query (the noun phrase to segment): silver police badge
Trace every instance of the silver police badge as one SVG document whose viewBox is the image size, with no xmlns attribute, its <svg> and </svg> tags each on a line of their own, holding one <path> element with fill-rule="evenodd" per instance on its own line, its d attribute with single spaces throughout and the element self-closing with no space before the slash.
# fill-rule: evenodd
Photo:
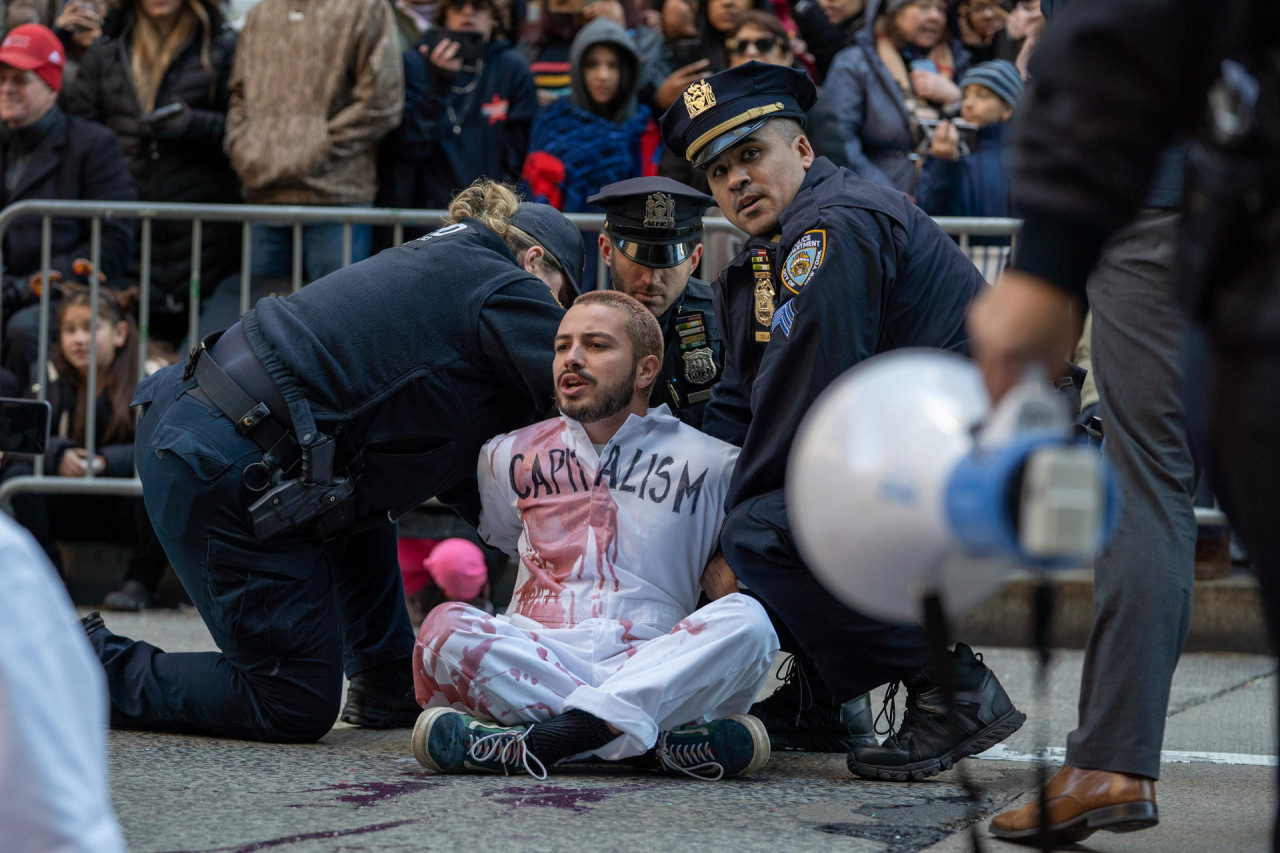
<svg viewBox="0 0 1280 853">
<path fill-rule="evenodd" d="M 662 192 L 655 192 L 648 195 L 646 202 L 645 217 L 642 225 L 647 228 L 675 228 L 675 201 L 672 195 Z"/>
<path fill-rule="evenodd" d="M 716 372 L 716 367 L 711 350 L 706 347 L 700 347 L 683 353 L 685 378 L 689 383 L 697 385 L 707 384 L 715 378 Z"/>
</svg>

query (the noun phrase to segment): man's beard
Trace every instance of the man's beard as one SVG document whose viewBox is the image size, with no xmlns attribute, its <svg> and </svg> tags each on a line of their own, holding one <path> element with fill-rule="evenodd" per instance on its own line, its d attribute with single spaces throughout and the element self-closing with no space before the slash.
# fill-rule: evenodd
<svg viewBox="0 0 1280 853">
<path fill-rule="evenodd" d="M 632 402 L 638 365 L 634 365 L 629 374 L 614 385 L 606 386 L 597 382 L 595 389 L 597 393 L 594 400 L 581 401 L 564 399 L 560 393 L 558 380 L 555 397 L 558 408 L 565 416 L 582 423 L 594 423 L 605 419 L 628 407 Z M 582 378 L 594 378 L 591 374 L 585 371 L 574 371 Z"/>
</svg>

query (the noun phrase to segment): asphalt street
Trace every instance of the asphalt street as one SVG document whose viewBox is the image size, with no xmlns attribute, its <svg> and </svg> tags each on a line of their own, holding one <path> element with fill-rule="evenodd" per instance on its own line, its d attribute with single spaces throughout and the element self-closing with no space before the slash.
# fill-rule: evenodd
<svg viewBox="0 0 1280 853">
<path fill-rule="evenodd" d="M 988 852 L 1027 849 L 994 841 L 985 832 L 989 816 L 1024 801 L 1036 787 L 1036 745 L 1061 747 L 1074 722 L 1081 652 L 1056 651 L 1043 695 L 1037 695 L 1033 654 L 1021 649 L 982 648 L 985 659 L 1029 718 L 1022 730 L 982 758 L 963 762 L 976 795 L 967 798 L 958 770 L 915 784 L 874 783 L 853 778 L 841 756 L 777 752 L 763 771 L 751 777 L 710 783 L 596 765 L 557 769 L 545 784 L 526 777 L 436 775 L 420 767 L 410 754 L 408 729 L 377 733 L 339 723 L 317 745 L 271 745 L 196 737 L 116 731 L 109 736 L 111 791 L 119 819 L 133 851 L 374 851 L 419 850 L 551 851 L 588 847 L 594 850 L 873 851 L 970 851 L 974 833 Z M 1160 826 L 1127 835 L 1099 833 L 1075 849 L 1101 851 L 1268 851 L 1275 798 L 1276 663 L 1256 655 L 1197 653 L 1184 656 L 1175 677 L 1158 792 Z M 106 615 L 108 628 L 178 652 L 214 648 L 196 612 L 189 610 Z"/>
</svg>

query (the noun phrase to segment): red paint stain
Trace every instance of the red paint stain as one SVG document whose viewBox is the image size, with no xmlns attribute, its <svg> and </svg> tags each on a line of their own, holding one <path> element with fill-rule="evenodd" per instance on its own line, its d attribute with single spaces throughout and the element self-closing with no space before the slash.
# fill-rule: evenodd
<svg viewBox="0 0 1280 853">
<path fill-rule="evenodd" d="M 680 631 L 685 631 L 692 635 L 696 635 L 700 634 L 706 629 L 707 623 L 703 622 L 696 622 L 687 616 L 675 626 L 670 633 L 674 634 Z"/>
</svg>

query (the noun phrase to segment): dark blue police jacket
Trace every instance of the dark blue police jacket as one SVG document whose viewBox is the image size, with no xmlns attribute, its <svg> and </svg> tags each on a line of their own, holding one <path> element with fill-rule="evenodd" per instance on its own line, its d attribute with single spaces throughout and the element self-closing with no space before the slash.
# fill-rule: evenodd
<svg viewBox="0 0 1280 853">
<path fill-rule="evenodd" d="M 395 517 L 433 496 L 440 496 L 473 521 L 478 512 L 474 482 L 482 442 L 501 432 L 513 430 L 547 416 L 553 403 L 553 341 L 564 311 L 544 283 L 519 268 L 506 243 L 477 221 L 467 219 L 328 275 L 285 298 L 263 300 L 242 319 L 247 340 L 285 398 L 302 445 L 316 442 L 307 421 L 337 441 L 337 463 L 359 471 L 355 492 L 357 519 Z"/>
<path fill-rule="evenodd" d="M 723 366 L 723 333 L 712 287 L 708 282 L 691 277 L 682 296 L 659 320 L 665 343 L 663 362 L 649 405 L 654 407 L 666 403 L 677 418 L 695 428 L 700 428 L 713 385 L 719 380 Z"/>
<path fill-rule="evenodd" d="M 743 448 L 730 486 L 729 506 L 783 486 L 787 457 L 800 421 L 821 391 L 851 366 L 874 354 L 901 347 L 934 347 L 967 353 L 965 316 L 968 305 L 986 283 L 973 264 L 937 225 L 901 192 L 865 181 L 820 157 L 811 166 L 794 200 L 780 215 L 779 236 L 752 239 L 719 277 L 715 288 L 725 316 L 725 368 L 704 415 L 703 430 Z M 761 304 L 755 296 L 763 274 L 775 297 Z"/>
</svg>

